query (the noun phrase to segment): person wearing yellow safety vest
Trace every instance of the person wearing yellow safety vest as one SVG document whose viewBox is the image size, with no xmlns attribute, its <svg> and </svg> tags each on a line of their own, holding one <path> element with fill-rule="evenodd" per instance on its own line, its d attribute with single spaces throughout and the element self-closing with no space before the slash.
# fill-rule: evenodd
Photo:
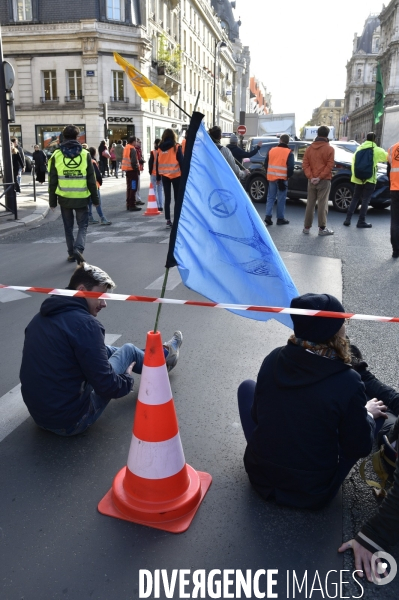
<svg viewBox="0 0 399 600">
<path fill-rule="evenodd" d="M 390 209 L 391 223 L 390 232 L 391 236 L 392 254 L 392 258 L 399 258 L 399 142 L 391 147 L 388 152 L 388 163 L 387 174 L 389 178 L 390 186 L 391 205 Z"/>
<path fill-rule="evenodd" d="M 387 153 L 384 149 L 377 146 L 375 142 L 375 133 L 371 132 L 367 134 L 366 139 L 357 149 L 352 160 L 352 173 L 351 182 L 355 184 L 354 192 L 349 206 L 347 211 L 347 215 L 343 225 L 350 226 L 352 217 L 359 204 L 361 205 L 358 221 L 356 227 L 359 228 L 371 228 L 373 224 L 365 222 L 368 207 L 376 186 L 378 163 L 382 163 L 387 161 Z"/>
<path fill-rule="evenodd" d="M 95 173 L 90 154 L 77 140 L 80 130 L 76 125 L 67 125 L 62 132 L 64 141 L 52 155 L 48 163 L 48 178 L 49 204 L 52 211 L 57 207 L 57 200 L 60 207 L 64 226 L 68 255 L 68 262 L 77 261 L 79 265 L 84 259 L 82 253 L 84 253 L 89 214 L 88 207 L 90 199 L 96 207 L 99 203 Z M 74 220 L 74 210 L 78 229 L 76 241 L 73 234 Z"/>
<path fill-rule="evenodd" d="M 128 211 L 139 211 L 142 209 L 137 204 L 136 197 L 139 175 L 139 165 L 137 157 L 137 153 L 134 145 L 136 141 L 135 135 L 128 138 L 128 142 L 123 151 L 122 166 L 122 170 L 126 175 L 126 207 Z"/>
<path fill-rule="evenodd" d="M 286 133 L 280 136 L 280 142 L 278 146 L 271 148 L 265 160 L 265 168 L 267 176 L 268 186 L 268 192 L 266 204 L 266 211 L 265 222 L 268 226 L 273 224 L 272 217 L 273 207 L 277 199 L 277 226 L 290 223 L 285 217 L 285 210 L 287 191 L 288 186 L 287 181 L 292 175 L 294 170 L 294 154 L 288 145 L 289 141 L 289 137 Z"/>
<path fill-rule="evenodd" d="M 172 222 L 170 216 L 171 194 L 171 188 L 173 184 L 175 203 L 177 198 L 179 186 L 181 178 L 181 171 L 183 163 L 183 155 L 181 147 L 177 142 L 176 135 L 172 129 L 166 129 L 163 133 L 161 142 L 158 149 L 156 159 L 156 168 L 157 186 L 162 181 L 165 197 L 165 218 L 167 227 L 172 227 Z"/>
</svg>

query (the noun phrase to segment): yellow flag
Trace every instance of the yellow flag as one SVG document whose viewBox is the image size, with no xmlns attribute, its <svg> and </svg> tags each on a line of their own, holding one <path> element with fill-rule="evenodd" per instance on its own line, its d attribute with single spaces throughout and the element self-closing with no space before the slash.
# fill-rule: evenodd
<svg viewBox="0 0 399 600">
<path fill-rule="evenodd" d="M 157 86 L 154 84 L 132 65 L 118 54 L 119 53 L 113 52 L 115 62 L 123 68 L 136 91 L 145 101 L 153 100 L 157 100 L 165 106 L 167 106 L 169 102 L 169 96 Z"/>
</svg>

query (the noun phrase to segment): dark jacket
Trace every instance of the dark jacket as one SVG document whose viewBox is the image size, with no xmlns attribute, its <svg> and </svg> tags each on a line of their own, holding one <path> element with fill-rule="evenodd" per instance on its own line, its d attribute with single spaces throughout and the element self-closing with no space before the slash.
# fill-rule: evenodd
<svg viewBox="0 0 399 600">
<path fill-rule="evenodd" d="M 41 150 L 35 150 L 32 155 L 32 157 L 35 162 L 35 168 L 36 172 L 46 172 L 47 170 L 47 162 L 48 162 L 46 154 Z"/>
<path fill-rule="evenodd" d="M 15 152 L 17 153 L 11 153 L 13 171 L 14 179 L 15 179 L 19 172 L 19 170 L 24 168 L 24 164 L 22 160 L 19 152 Z"/>
<path fill-rule="evenodd" d="M 104 328 L 89 312 L 86 300 L 82 298 L 55 296 L 44 301 L 38 314 L 34 317 L 25 330 L 25 338 L 20 376 L 22 396 L 31 415 L 38 425 L 52 429 L 67 429 L 76 424 L 88 409 L 88 398 L 92 389 L 106 399 L 123 397 L 131 391 L 133 379 L 128 374 L 117 375 L 109 363 L 104 342 Z"/>
<path fill-rule="evenodd" d="M 182 173 L 184 155 L 183 154 L 182 149 L 180 145 L 176 145 L 176 155 L 177 163 L 178 161 L 180 168 L 180 170 Z M 174 143 L 170 140 L 166 140 L 168 141 L 162 142 L 159 145 L 159 149 L 164 152 L 168 150 L 173 147 Z M 156 167 L 157 181 L 161 181 L 161 175 L 159 175 L 158 168 L 158 153 L 156 156 Z"/>
<path fill-rule="evenodd" d="M 287 158 L 287 179 L 288 179 L 293 175 L 295 163 L 294 153 L 291 151 Z M 264 167 L 267 175 L 268 164 L 269 158 L 269 153 L 268 153 L 264 162 Z M 279 143 L 277 147 L 288 148 L 290 147 L 287 144 Z"/>
<path fill-rule="evenodd" d="M 356 540 L 371 552 L 374 553 L 382 550 L 390 554 L 399 541 L 399 463 L 397 458 L 394 476 L 394 483 L 387 496 L 379 507 L 375 515 L 366 521 L 357 535 Z M 397 440 L 397 449 L 399 446 L 399 434 Z M 397 431 L 397 423 L 395 428 Z"/>
<path fill-rule="evenodd" d="M 227 147 L 231 152 L 233 156 L 238 162 L 242 163 L 242 159 L 245 158 L 250 158 L 255 155 L 259 151 L 259 147 L 257 145 L 256 147 L 253 151 L 249 152 L 247 152 L 242 149 L 236 144 L 228 144 Z"/>
<path fill-rule="evenodd" d="M 258 375 L 252 412 L 252 417 L 257 425 L 247 446 L 244 458 L 245 467 L 253 486 L 265 498 L 274 497 L 278 503 L 303 508 L 318 508 L 327 502 L 331 493 L 337 487 L 339 449 L 348 459 L 356 459 L 368 455 L 372 447 L 375 424 L 373 419 L 367 415 L 365 389 L 359 374 L 340 360 L 329 360 L 290 343 L 284 347 L 276 349 L 265 358 Z"/>
<path fill-rule="evenodd" d="M 56 191 L 58 184 L 58 174 L 55 165 L 55 161 L 50 158 L 48 191 L 49 189 L 49 205 L 53 208 L 57 206 L 57 197 L 60 206 L 67 208 L 83 208 L 88 205 L 90 198 L 96 207 L 99 203 L 94 168 L 92 162 L 90 153 L 88 151 L 86 155 L 87 161 L 87 188 L 90 194 L 85 198 L 70 198 L 56 195 Z M 59 148 L 65 157 L 69 159 L 78 157 L 82 152 L 82 147 L 80 143 L 75 140 L 68 140 L 61 144 Z"/>
</svg>

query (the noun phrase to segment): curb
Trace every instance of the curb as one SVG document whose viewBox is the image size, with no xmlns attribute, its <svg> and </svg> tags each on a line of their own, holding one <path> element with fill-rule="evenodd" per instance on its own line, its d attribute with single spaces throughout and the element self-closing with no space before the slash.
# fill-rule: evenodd
<svg viewBox="0 0 399 600">
<path fill-rule="evenodd" d="M 44 219 L 47 215 L 50 209 L 48 201 L 41 198 L 37 198 L 36 203 L 36 207 L 33 213 L 23 218 L 18 220 L 0 224 L 0 236 L 3 234 L 18 230 L 22 228 L 28 227 Z"/>
</svg>

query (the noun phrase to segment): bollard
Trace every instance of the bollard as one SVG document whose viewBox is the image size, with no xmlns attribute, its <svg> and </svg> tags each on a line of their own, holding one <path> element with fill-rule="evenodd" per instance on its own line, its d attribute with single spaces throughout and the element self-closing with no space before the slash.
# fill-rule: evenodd
<svg viewBox="0 0 399 600">
<path fill-rule="evenodd" d="M 31 170 L 33 181 L 33 190 L 34 202 L 36 202 L 36 190 L 35 171 L 35 162 L 33 159 L 31 162 Z"/>
</svg>

